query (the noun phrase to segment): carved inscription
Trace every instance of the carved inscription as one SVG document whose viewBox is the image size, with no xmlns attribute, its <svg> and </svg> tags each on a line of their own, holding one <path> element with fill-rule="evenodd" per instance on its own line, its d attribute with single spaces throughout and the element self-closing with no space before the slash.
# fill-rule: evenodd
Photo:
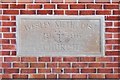
<svg viewBox="0 0 120 80">
<path fill-rule="evenodd" d="M 23 19 L 19 22 L 21 23 L 19 26 L 19 51 L 22 53 L 35 53 L 39 55 L 44 54 L 42 55 L 47 55 L 50 53 L 54 53 L 53 55 L 61 54 L 66 55 L 70 53 L 74 55 L 73 53 L 79 54 L 84 53 L 84 54 L 87 53 L 99 54 L 101 51 L 101 39 L 100 24 L 100 20 L 86 20 L 88 19 L 82 20 L 78 20 L 72 19 L 74 20 L 64 19 L 65 20 L 59 19 L 60 20 L 55 19 L 51 20 L 43 19 L 44 20 L 38 19 L 40 20 L 34 19 L 35 20 L 27 19 Z"/>
</svg>

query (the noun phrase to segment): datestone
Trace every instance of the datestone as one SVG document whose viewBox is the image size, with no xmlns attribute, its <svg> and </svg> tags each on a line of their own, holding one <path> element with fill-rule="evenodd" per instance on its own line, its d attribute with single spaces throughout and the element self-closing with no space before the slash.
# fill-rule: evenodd
<svg viewBox="0 0 120 80">
<path fill-rule="evenodd" d="M 104 55 L 104 17 L 102 16 L 30 16 L 24 15 L 22 16 L 17 16 L 17 55 L 20 56 L 100 56 Z"/>
</svg>

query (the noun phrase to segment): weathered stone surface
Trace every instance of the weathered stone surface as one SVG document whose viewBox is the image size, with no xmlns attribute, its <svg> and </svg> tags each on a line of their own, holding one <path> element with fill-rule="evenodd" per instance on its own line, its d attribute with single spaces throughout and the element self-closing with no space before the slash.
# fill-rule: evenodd
<svg viewBox="0 0 120 80">
<path fill-rule="evenodd" d="M 18 16 L 17 19 L 18 19 L 17 30 L 17 47 L 18 55 L 21 56 L 72 56 L 89 55 L 87 56 L 96 55 L 103 55 L 104 49 L 104 42 L 103 38 L 104 38 L 103 34 L 104 30 L 102 27 L 104 27 L 103 22 L 102 24 L 103 17 L 101 16 L 79 16 L 39 16 L 31 16 L 33 17 L 27 16 Z"/>
</svg>

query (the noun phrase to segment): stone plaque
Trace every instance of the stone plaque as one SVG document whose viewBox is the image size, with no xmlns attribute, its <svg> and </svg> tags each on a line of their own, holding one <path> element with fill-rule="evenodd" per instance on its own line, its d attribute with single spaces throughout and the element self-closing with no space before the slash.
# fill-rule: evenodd
<svg viewBox="0 0 120 80">
<path fill-rule="evenodd" d="M 32 15 L 28 16 L 22 15 L 24 16 L 17 16 L 17 55 L 20 56 L 97 56 L 104 55 L 104 17 L 102 16 L 30 16 Z"/>
</svg>

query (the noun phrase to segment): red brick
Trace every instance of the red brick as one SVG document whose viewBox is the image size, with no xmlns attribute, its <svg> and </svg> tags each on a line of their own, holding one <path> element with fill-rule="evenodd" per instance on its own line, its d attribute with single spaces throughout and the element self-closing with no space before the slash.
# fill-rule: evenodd
<svg viewBox="0 0 120 80">
<path fill-rule="evenodd" d="M 64 69 L 64 73 L 79 73 L 79 69 L 77 68 L 66 68 L 68 69 Z"/>
<path fill-rule="evenodd" d="M 50 68 L 57 67 L 57 63 L 47 63 L 47 67 L 52 67 Z"/>
<path fill-rule="evenodd" d="M 50 62 L 50 57 L 39 57 L 38 61 L 41 62 Z"/>
<path fill-rule="evenodd" d="M 21 62 L 37 62 L 37 58 L 35 57 L 21 57 Z"/>
<path fill-rule="evenodd" d="M 38 9 L 37 14 L 45 15 L 49 14 L 53 14 L 52 10 L 39 10 Z"/>
<path fill-rule="evenodd" d="M 57 79 L 57 74 L 47 74 L 47 78 L 50 79 Z"/>
<path fill-rule="evenodd" d="M 2 79 L 11 79 L 12 78 L 12 74 L 2 74 Z"/>
<path fill-rule="evenodd" d="M 55 9 L 55 4 L 44 4 L 44 9 Z"/>
<path fill-rule="evenodd" d="M 106 67 L 120 67 L 119 63 L 106 63 Z"/>
<path fill-rule="evenodd" d="M 112 22 L 105 22 L 105 26 L 112 26 Z"/>
<path fill-rule="evenodd" d="M 8 4 L 0 4 L 0 9 L 8 9 Z"/>
<path fill-rule="evenodd" d="M 16 22 L 4 22 L 3 21 L 2 26 L 16 26 Z"/>
<path fill-rule="evenodd" d="M 112 74 L 113 73 L 109 74 L 106 74 L 105 77 L 107 79 L 119 79 L 120 78 L 120 74 L 114 74 L 116 73 Z"/>
<path fill-rule="evenodd" d="M 33 79 L 44 79 L 45 78 L 45 74 L 30 74 L 30 78 Z"/>
<path fill-rule="evenodd" d="M 1 40 L 0 40 L 2 43 L 3 44 L 10 44 L 10 40 L 8 39 L 3 39 Z"/>
<path fill-rule="evenodd" d="M 87 77 L 87 75 L 85 74 L 72 74 L 72 78 L 75 79 L 86 79 Z"/>
<path fill-rule="evenodd" d="M 120 57 L 114 57 L 114 62 L 116 62 L 120 61 Z"/>
<path fill-rule="evenodd" d="M 78 14 L 83 15 L 94 15 L 95 13 L 95 11 L 93 10 L 80 10 L 80 13 Z"/>
<path fill-rule="evenodd" d="M 120 22 L 114 22 L 114 26 L 120 26 Z"/>
<path fill-rule="evenodd" d="M 59 74 L 58 77 L 60 79 L 70 79 L 70 74 Z"/>
<path fill-rule="evenodd" d="M 88 75 L 90 79 L 104 79 L 105 77 L 105 75 L 103 74 L 90 74 Z"/>
<path fill-rule="evenodd" d="M 30 14 L 28 15 L 32 14 L 36 14 L 36 11 L 34 10 L 20 10 L 20 14 Z"/>
<path fill-rule="evenodd" d="M 54 10 L 54 15 L 64 15 L 64 10 Z"/>
<path fill-rule="evenodd" d="M 30 69 L 27 68 L 25 69 L 21 69 L 21 73 L 36 73 L 36 69 L 34 69 L 32 68 L 33 69 L 28 68 Z"/>
<path fill-rule="evenodd" d="M 33 0 L 18 0 L 19 3 L 33 3 Z"/>
<path fill-rule="evenodd" d="M 63 0 L 51 0 L 52 3 L 63 3 Z"/>
<path fill-rule="evenodd" d="M 118 56 L 120 52 L 120 51 L 107 51 L 105 52 L 106 56 Z"/>
<path fill-rule="evenodd" d="M 112 62 L 112 57 L 97 57 L 96 60 L 98 62 Z"/>
<path fill-rule="evenodd" d="M 114 68 L 114 73 L 119 73 L 120 72 L 120 68 Z"/>
<path fill-rule="evenodd" d="M 59 67 L 71 67 L 70 63 L 59 63 Z"/>
<path fill-rule="evenodd" d="M 52 73 L 62 73 L 63 72 L 62 68 L 52 68 Z"/>
<path fill-rule="evenodd" d="M 84 3 L 82 2 L 87 3 L 93 3 L 93 0 L 78 0 L 79 3 Z"/>
<path fill-rule="evenodd" d="M 16 16 L 11 16 L 11 20 L 16 20 Z"/>
<path fill-rule="evenodd" d="M 119 15 L 120 14 L 120 10 L 119 9 L 117 10 L 113 10 L 113 15 Z"/>
<path fill-rule="evenodd" d="M 96 13 L 98 15 L 111 15 L 111 10 L 97 10 Z"/>
<path fill-rule="evenodd" d="M 11 40 L 11 44 L 16 44 L 16 39 L 11 39 L 10 42 Z"/>
<path fill-rule="evenodd" d="M 4 62 L 20 62 L 20 58 L 18 57 L 4 57 Z"/>
<path fill-rule="evenodd" d="M 57 9 L 68 9 L 68 4 L 57 4 Z"/>
<path fill-rule="evenodd" d="M 52 62 L 62 62 L 62 57 L 52 57 Z"/>
<path fill-rule="evenodd" d="M 12 28 L 12 32 L 16 32 L 16 28 Z"/>
<path fill-rule="evenodd" d="M 44 68 L 45 67 L 45 63 L 30 63 L 30 67 L 39 68 Z"/>
<path fill-rule="evenodd" d="M 63 57 L 63 61 L 66 62 L 78 62 L 79 61 L 79 57 Z"/>
<path fill-rule="evenodd" d="M 7 68 L 8 69 L 4 69 L 4 73 L 19 73 L 19 69 Z"/>
<path fill-rule="evenodd" d="M 10 51 L 1 51 L 1 55 L 6 56 L 10 55 Z"/>
<path fill-rule="evenodd" d="M 25 4 L 10 4 L 10 9 L 25 9 Z"/>
<path fill-rule="evenodd" d="M 113 46 L 113 49 L 116 50 L 120 50 L 120 45 L 117 45 Z"/>
<path fill-rule="evenodd" d="M 2 28 L 2 32 L 10 32 L 10 28 Z"/>
<path fill-rule="evenodd" d="M 88 64 L 86 63 L 72 63 L 72 67 L 87 67 Z"/>
<path fill-rule="evenodd" d="M 106 28 L 106 32 L 119 32 L 120 30 L 120 28 Z"/>
<path fill-rule="evenodd" d="M 65 0 L 65 3 L 75 3 L 77 1 L 75 0 Z"/>
<path fill-rule="evenodd" d="M 80 57 L 80 61 L 85 62 L 91 62 L 95 61 L 95 57 Z"/>
<path fill-rule="evenodd" d="M 10 20 L 10 16 L 5 16 L 7 15 L 4 16 L 3 14 L 1 17 L 0 15 L 0 20 Z"/>
<path fill-rule="evenodd" d="M 16 53 L 16 51 L 11 51 L 11 56 L 16 56 L 17 51 Z"/>
<path fill-rule="evenodd" d="M 118 44 L 119 42 L 120 41 L 116 39 L 112 39 L 110 40 L 106 40 L 106 44 Z"/>
<path fill-rule="evenodd" d="M 17 1 L 15 0 L 1 0 L 2 3 L 15 3 Z"/>
<path fill-rule="evenodd" d="M 43 68 L 42 69 L 38 69 L 38 73 L 51 73 L 51 69 L 46 68 L 48 69 Z"/>
<path fill-rule="evenodd" d="M 102 9 L 102 4 L 87 4 L 87 9 Z"/>
<path fill-rule="evenodd" d="M 28 63 L 13 63 L 13 67 L 23 68 L 27 68 L 28 67 Z"/>
<path fill-rule="evenodd" d="M 28 79 L 28 75 L 24 74 L 14 74 L 12 75 L 13 79 Z"/>
<path fill-rule="evenodd" d="M 3 10 L 3 14 L 9 14 L 10 15 L 15 14 L 19 14 L 19 10 Z"/>
<path fill-rule="evenodd" d="M 42 4 L 28 4 L 27 7 L 29 9 L 41 9 L 42 8 Z"/>
<path fill-rule="evenodd" d="M 35 0 L 36 3 L 50 3 L 50 0 Z"/>
<path fill-rule="evenodd" d="M 105 34 L 105 38 L 112 38 L 112 34 Z"/>
<path fill-rule="evenodd" d="M 81 69 L 81 73 L 96 73 L 96 69 L 92 68 L 94 69 L 87 68 L 83 68 L 85 69 Z"/>
<path fill-rule="evenodd" d="M 112 21 L 118 21 L 120 17 L 120 16 L 107 16 L 106 15 L 105 20 Z"/>
<path fill-rule="evenodd" d="M 98 71 L 96 72 L 101 73 L 113 73 L 113 69 L 107 68 L 100 68 L 96 70 Z"/>
<path fill-rule="evenodd" d="M 70 9 L 85 9 L 85 4 L 70 4 Z"/>
<path fill-rule="evenodd" d="M 68 15 L 78 15 L 78 10 L 65 10 L 65 14 Z"/>
<path fill-rule="evenodd" d="M 104 67 L 104 63 L 89 63 L 89 67 L 97 67 L 95 68 L 100 67 Z"/>
<path fill-rule="evenodd" d="M 105 48 L 107 50 L 112 50 L 112 45 L 106 45 Z"/>
<path fill-rule="evenodd" d="M 10 68 L 11 67 L 11 63 L 1 63 L 3 69 L 4 68 Z"/>
<path fill-rule="evenodd" d="M 2 45 L 2 48 L 5 50 L 15 50 L 15 45 Z"/>
<path fill-rule="evenodd" d="M 96 3 L 109 3 L 111 1 L 109 0 L 96 0 Z"/>
<path fill-rule="evenodd" d="M 104 4 L 104 9 L 119 9 L 119 7 L 118 3 L 116 4 Z"/>
</svg>

